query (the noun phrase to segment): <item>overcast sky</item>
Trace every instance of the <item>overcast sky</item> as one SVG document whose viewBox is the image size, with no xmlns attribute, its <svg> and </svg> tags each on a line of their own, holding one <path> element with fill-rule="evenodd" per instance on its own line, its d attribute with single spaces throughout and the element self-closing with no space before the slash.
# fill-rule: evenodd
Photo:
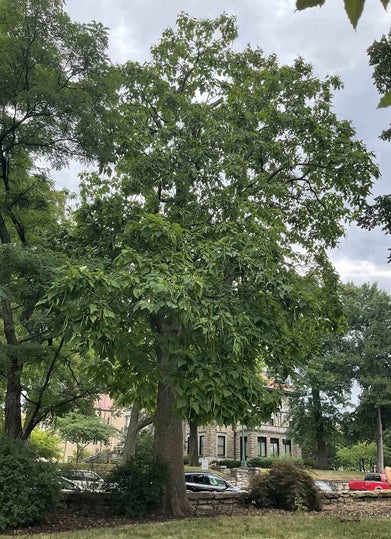
<svg viewBox="0 0 391 539">
<path fill-rule="evenodd" d="M 67 0 L 67 11 L 71 18 L 82 22 L 99 21 L 109 28 L 110 42 L 109 50 L 112 61 L 121 63 L 130 60 L 143 61 L 148 60 L 150 46 L 158 42 L 162 31 L 169 26 L 173 27 L 178 13 L 184 11 L 195 17 L 214 17 L 224 12 L 236 16 L 239 32 L 234 48 L 241 49 L 248 43 L 262 48 L 266 54 L 276 53 L 281 63 L 289 63 L 299 55 L 312 64 L 318 76 L 323 77 L 329 74 L 339 75 L 346 87 L 335 95 L 335 110 L 339 118 L 351 120 L 358 136 L 375 154 L 383 177 L 374 185 L 374 195 L 391 193 L 391 144 L 379 140 L 379 134 L 391 122 L 391 109 L 376 110 L 379 98 L 373 85 L 366 50 L 372 42 L 388 32 L 391 27 L 391 14 L 384 11 L 379 0 L 367 0 L 364 12 L 355 32 L 352 28 L 343 9 L 343 0 L 327 0 L 326 5 L 321 8 L 308 9 L 302 12 L 295 12 L 295 0 L 71 0 Z M 343 281 L 352 281 L 358 284 L 377 281 L 380 287 L 391 293 L 391 264 L 387 264 L 388 250 L 391 245 L 391 236 L 387 237 L 381 230 L 369 232 L 351 226 L 345 239 L 341 240 L 339 249 L 330 254 Z M 77 187 L 76 167 L 72 167 L 58 176 L 58 183 L 62 186 L 66 185 L 74 191 Z"/>
</svg>

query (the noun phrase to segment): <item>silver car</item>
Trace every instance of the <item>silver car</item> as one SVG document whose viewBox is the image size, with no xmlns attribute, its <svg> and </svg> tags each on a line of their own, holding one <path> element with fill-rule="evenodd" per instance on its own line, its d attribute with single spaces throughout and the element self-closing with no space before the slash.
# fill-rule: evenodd
<svg viewBox="0 0 391 539">
<path fill-rule="evenodd" d="M 233 485 L 221 477 L 212 473 L 202 472 L 185 472 L 186 490 L 194 492 L 208 491 L 221 492 L 229 492 L 246 493 L 247 491 Z"/>
</svg>

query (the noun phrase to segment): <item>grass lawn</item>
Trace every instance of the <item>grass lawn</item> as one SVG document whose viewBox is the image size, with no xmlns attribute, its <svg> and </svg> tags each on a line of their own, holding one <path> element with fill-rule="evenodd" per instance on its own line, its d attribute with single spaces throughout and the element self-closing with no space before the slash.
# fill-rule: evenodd
<svg viewBox="0 0 391 539">
<path fill-rule="evenodd" d="M 359 479 L 363 479 L 364 475 L 364 472 L 347 471 L 343 471 L 327 470 L 308 469 L 308 471 L 315 479 L 336 480 L 347 481 Z"/>
<path fill-rule="evenodd" d="M 298 513 L 283 515 L 225 517 L 188 519 L 157 523 L 143 524 L 114 528 L 76 531 L 45 535 L 18 535 L 17 538 L 64 539 L 86 539 L 109 538 L 121 539 L 128 538 L 188 539 L 194 537 L 198 539 L 245 539 L 249 538 L 278 539 L 312 539 L 323 538 L 364 539 L 368 538 L 379 539 L 389 539 L 391 535 L 389 519 L 363 518 L 359 521 L 346 519 L 342 521 L 339 517 Z M 15 535 L 11 536 L 1 536 L 1 538 L 15 539 Z"/>
</svg>

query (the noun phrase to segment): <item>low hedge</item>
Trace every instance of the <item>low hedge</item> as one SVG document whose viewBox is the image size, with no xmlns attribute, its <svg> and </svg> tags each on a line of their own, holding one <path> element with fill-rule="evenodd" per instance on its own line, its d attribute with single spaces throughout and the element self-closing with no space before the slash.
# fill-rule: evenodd
<svg viewBox="0 0 391 539">
<path fill-rule="evenodd" d="M 287 462 L 299 466 L 303 466 L 303 459 L 299 458 L 287 457 L 254 457 L 247 460 L 247 467 L 253 467 L 269 469 L 273 467 L 273 465 L 283 462 Z"/>
</svg>

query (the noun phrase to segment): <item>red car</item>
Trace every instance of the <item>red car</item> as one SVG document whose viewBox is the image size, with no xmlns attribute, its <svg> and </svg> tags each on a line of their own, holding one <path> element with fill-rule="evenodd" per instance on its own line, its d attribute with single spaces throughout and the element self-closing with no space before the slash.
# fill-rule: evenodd
<svg viewBox="0 0 391 539">
<path fill-rule="evenodd" d="M 364 478 L 364 480 L 353 480 L 349 482 L 349 490 L 359 490 L 370 491 L 375 490 L 390 489 L 390 485 L 387 483 L 385 474 L 381 473 L 367 473 Z"/>
</svg>

